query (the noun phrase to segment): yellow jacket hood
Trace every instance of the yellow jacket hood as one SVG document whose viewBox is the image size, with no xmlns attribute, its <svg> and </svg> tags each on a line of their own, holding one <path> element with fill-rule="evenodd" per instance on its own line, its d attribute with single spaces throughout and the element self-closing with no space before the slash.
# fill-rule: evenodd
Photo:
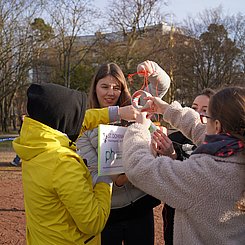
<svg viewBox="0 0 245 245">
<path fill-rule="evenodd" d="M 75 150 L 75 144 L 71 142 L 67 136 L 61 132 L 30 118 L 26 116 L 23 123 L 21 132 L 20 133 L 20 137 L 16 138 L 13 143 L 13 147 L 22 160 L 30 161 L 29 160 L 42 153 L 51 149 L 57 148 L 61 146 L 69 148 Z"/>
</svg>

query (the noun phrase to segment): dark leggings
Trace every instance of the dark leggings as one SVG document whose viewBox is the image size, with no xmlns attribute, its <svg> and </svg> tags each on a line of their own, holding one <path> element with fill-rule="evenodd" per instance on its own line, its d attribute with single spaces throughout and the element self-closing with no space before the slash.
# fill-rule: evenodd
<svg viewBox="0 0 245 245">
<path fill-rule="evenodd" d="M 165 204 L 162 211 L 163 223 L 163 228 L 165 245 L 173 245 L 173 237 L 174 219 L 175 209 L 171 207 L 166 204 Z"/>
<path fill-rule="evenodd" d="M 154 245 L 154 221 L 153 210 L 146 212 L 146 214 L 138 217 L 127 220 L 120 221 L 113 224 L 108 224 L 104 229 L 101 236 L 101 241 L 102 239 L 101 245 L 122 245 L 122 241 L 124 241 L 124 245 L 134 245 L 138 244 L 143 245 Z"/>
</svg>

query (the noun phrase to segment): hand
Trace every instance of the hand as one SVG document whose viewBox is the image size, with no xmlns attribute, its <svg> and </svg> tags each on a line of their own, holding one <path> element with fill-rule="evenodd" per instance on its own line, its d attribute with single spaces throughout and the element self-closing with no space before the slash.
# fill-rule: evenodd
<svg viewBox="0 0 245 245">
<path fill-rule="evenodd" d="M 119 187 L 123 186 L 127 181 L 128 183 L 128 179 L 126 175 L 125 174 L 121 174 L 115 179 L 117 180 L 114 180 L 115 185 Z"/>
<path fill-rule="evenodd" d="M 157 65 L 156 63 L 152 61 L 147 60 L 141 63 L 137 66 L 137 71 L 139 74 L 139 76 L 143 76 L 145 75 L 140 73 L 140 72 L 144 72 L 147 73 L 148 76 L 150 76 L 156 72 Z"/>
<path fill-rule="evenodd" d="M 177 157 L 176 153 L 174 149 L 172 141 L 169 138 L 169 137 L 160 130 L 158 130 L 154 132 L 153 135 L 152 147 L 154 151 L 158 153 L 160 155 L 168 156 L 172 158 L 172 159 L 176 159 Z"/>
<path fill-rule="evenodd" d="M 93 183 L 94 187 L 97 183 L 102 183 L 100 182 L 106 183 L 111 186 L 112 186 L 113 182 L 111 178 L 109 177 L 111 176 L 97 176 L 95 183 L 95 185 L 93 181 Z M 93 180 L 94 182 L 94 179 Z"/>
<path fill-rule="evenodd" d="M 120 118 L 125 120 L 128 121 L 135 121 L 136 117 L 140 112 L 135 108 L 131 105 L 128 106 L 120 107 L 119 108 L 119 114 Z"/>
<path fill-rule="evenodd" d="M 90 174 L 92 178 L 93 187 L 98 183 L 102 182 L 107 183 L 107 184 L 112 185 L 113 181 L 111 177 L 112 176 L 98 176 L 98 169 L 96 169 L 92 167 L 93 168 L 89 168 Z"/>
<path fill-rule="evenodd" d="M 142 112 L 146 112 L 150 115 L 155 113 L 156 114 L 164 114 L 164 113 L 167 109 L 169 106 L 169 104 L 158 97 L 144 97 L 145 100 L 147 100 L 146 106 L 140 111 Z"/>
<path fill-rule="evenodd" d="M 136 118 L 136 123 L 139 123 L 144 125 L 148 128 L 149 128 L 152 122 L 151 120 L 147 118 L 147 113 L 143 112 L 144 113 L 139 113 Z"/>
<path fill-rule="evenodd" d="M 162 98 L 165 95 L 168 90 L 170 86 L 171 80 L 169 76 L 156 62 L 147 60 L 137 66 L 137 71 L 139 76 L 142 76 L 147 75 L 150 83 L 148 88 L 147 86 L 147 88 L 151 93 L 154 97 L 155 96 Z"/>
</svg>

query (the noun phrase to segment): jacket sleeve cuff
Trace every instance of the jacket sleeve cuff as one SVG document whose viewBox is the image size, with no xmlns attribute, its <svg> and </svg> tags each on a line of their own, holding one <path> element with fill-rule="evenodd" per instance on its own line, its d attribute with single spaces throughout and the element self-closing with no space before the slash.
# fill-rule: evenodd
<svg viewBox="0 0 245 245">
<path fill-rule="evenodd" d="M 112 122 L 119 122 L 121 121 L 119 113 L 119 106 L 110 106 L 108 107 L 109 111 L 109 121 Z"/>
</svg>

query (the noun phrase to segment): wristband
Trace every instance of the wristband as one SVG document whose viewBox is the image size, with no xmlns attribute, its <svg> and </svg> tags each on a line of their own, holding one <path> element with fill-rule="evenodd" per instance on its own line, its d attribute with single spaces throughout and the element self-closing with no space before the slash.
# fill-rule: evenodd
<svg viewBox="0 0 245 245">
<path fill-rule="evenodd" d="M 120 122 L 121 120 L 119 112 L 119 106 L 110 106 L 108 107 L 109 111 L 109 114 L 110 122 Z"/>
</svg>

